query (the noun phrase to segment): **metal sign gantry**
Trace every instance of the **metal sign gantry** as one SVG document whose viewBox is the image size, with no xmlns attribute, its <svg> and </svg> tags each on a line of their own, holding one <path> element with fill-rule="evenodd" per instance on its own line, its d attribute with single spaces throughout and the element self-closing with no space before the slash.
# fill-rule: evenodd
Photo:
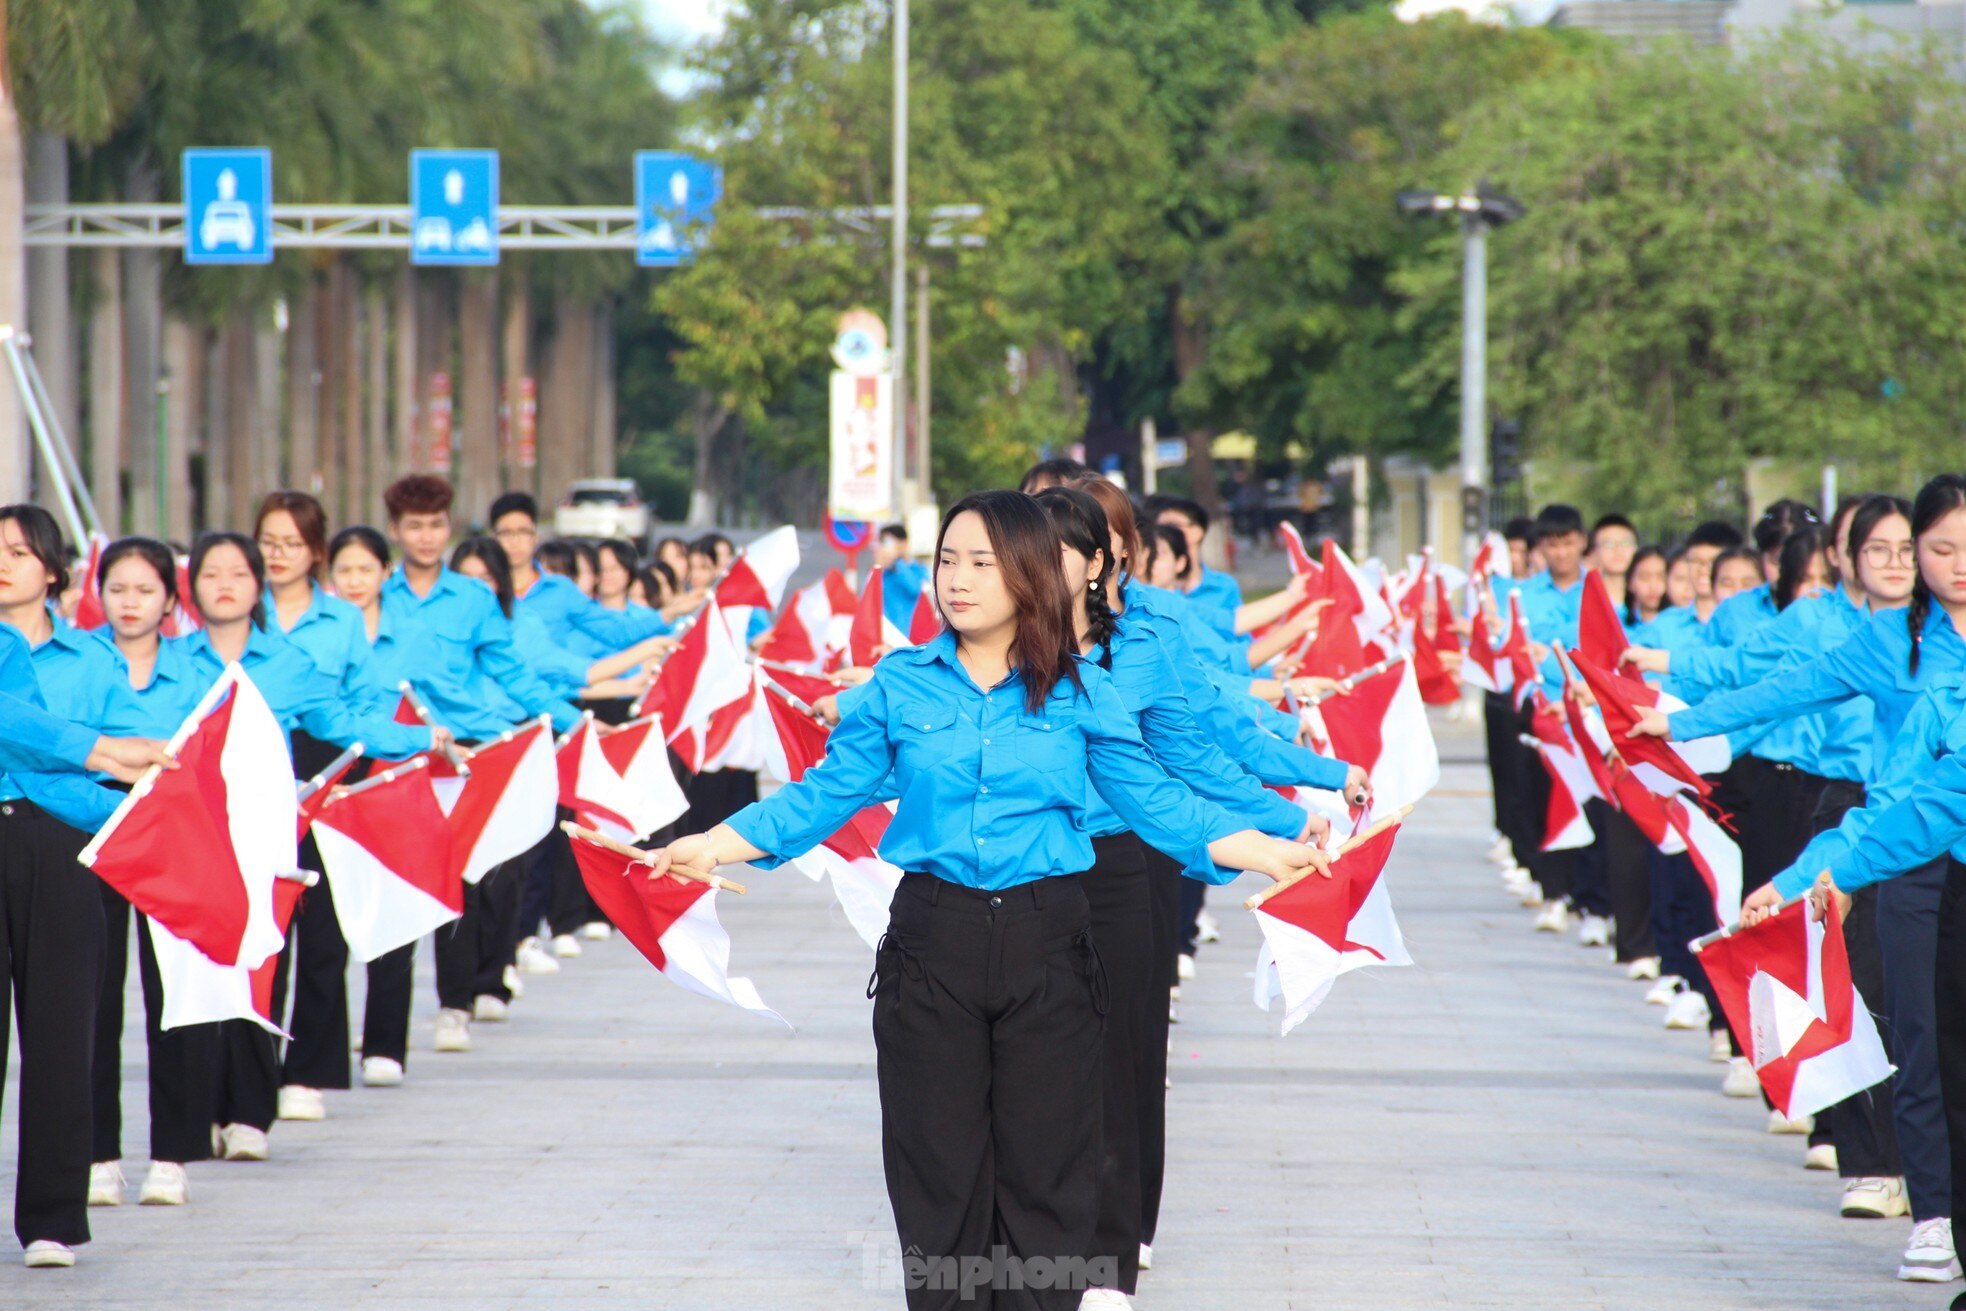
<svg viewBox="0 0 1966 1311">
<path fill-rule="evenodd" d="M 25 244 L 30 247 L 185 248 L 185 207 L 179 203 L 77 203 L 25 206 Z M 273 249 L 357 249 L 410 251 L 413 238 L 410 205 L 312 205 L 275 203 L 271 208 Z M 499 250 L 594 251 L 637 251 L 637 210 L 632 206 L 500 206 L 496 212 Z M 963 204 L 932 207 L 926 245 L 932 248 L 981 248 L 987 238 L 976 228 L 983 216 L 982 205 Z M 868 235 L 893 215 L 888 205 L 817 210 L 798 207 L 763 207 L 756 214 L 776 221 L 824 221 Z"/>
</svg>

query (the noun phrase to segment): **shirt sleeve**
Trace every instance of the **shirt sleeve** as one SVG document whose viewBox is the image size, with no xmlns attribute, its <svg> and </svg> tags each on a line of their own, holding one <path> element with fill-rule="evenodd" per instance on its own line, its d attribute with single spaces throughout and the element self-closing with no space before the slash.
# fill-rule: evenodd
<svg viewBox="0 0 1966 1311">
<path fill-rule="evenodd" d="M 619 611 L 610 609 L 589 597 L 578 595 L 567 612 L 568 623 L 585 636 L 604 645 L 611 651 L 620 651 L 648 638 L 667 634 L 671 629 L 658 610 L 631 605 Z"/>
<path fill-rule="evenodd" d="M 1138 720 L 1142 738 L 1171 777 L 1187 782 L 1196 795 L 1214 804 L 1242 824 L 1276 837 L 1293 839 L 1304 829 L 1305 811 L 1262 785 L 1227 757 L 1203 732 L 1164 655 L 1155 645 L 1130 658 L 1137 662 L 1122 681 L 1146 684 L 1132 702 L 1139 707 Z"/>
<path fill-rule="evenodd" d="M 1784 898 L 1805 892 L 1825 870 L 1830 870 L 1839 887 L 1849 890 L 1922 865 L 1930 856 L 1872 877 L 1860 872 L 1851 849 L 1872 830 L 1882 815 L 1897 808 L 1941 760 L 1953 759 L 1941 750 L 1945 717 L 1929 693 L 1912 708 L 1892 745 L 1888 761 L 1867 791 L 1866 806 L 1847 811 L 1837 827 L 1815 836 L 1793 863 L 1771 881 Z"/>
<path fill-rule="evenodd" d="M 480 667 L 528 715 L 547 714 L 558 732 L 570 731 L 579 721 L 579 713 L 565 700 L 556 696 L 519 655 L 513 644 L 511 625 L 495 606 L 486 606 L 471 644 Z"/>
<path fill-rule="evenodd" d="M 1242 824 L 1167 776 L 1145 747 L 1131 714 L 1109 680 L 1096 678 L 1086 680 L 1088 706 L 1079 718 L 1091 783 L 1124 822 L 1152 846 L 1183 863 L 1185 873 L 1204 882 L 1220 884 L 1233 881 L 1241 871 L 1218 868 L 1207 850 L 1209 843 L 1241 830 Z"/>
<path fill-rule="evenodd" d="M 21 641 L 10 641 L 0 648 L 0 769 L 63 773 L 82 773 L 99 734 L 92 729 L 52 714 L 43 707 L 27 647 Z"/>
<path fill-rule="evenodd" d="M 291 662 L 294 672 L 289 709 L 294 722 L 319 740 L 344 748 L 360 741 L 371 756 L 384 759 L 402 759 L 429 748 L 434 737 L 428 726 L 400 724 L 374 704 L 345 699 L 337 682 L 319 671 L 312 661 L 302 656 Z"/>
<path fill-rule="evenodd" d="M 1830 709 L 1863 692 L 1870 674 L 1874 675 L 1884 665 L 1874 627 L 1867 627 L 1836 648 L 1805 664 L 1798 665 L 1728 693 L 1708 698 L 1698 705 L 1670 713 L 1669 722 L 1674 739 L 1683 741 L 1726 733 L 1775 720 L 1799 717 Z"/>
<path fill-rule="evenodd" d="M 1837 887 L 1848 893 L 1912 870 L 1946 854 L 1966 837 L 1966 763 L 1957 754 L 1947 754 L 1931 767 L 1903 798 L 1877 811 L 1871 821 L 1857 832 L 1847 851 L 1833 858 L 1827 866 Z"/>
<path fill-rule="evenodd" d="M 788 784 L 771 796 L 747 806 L 725 822 L 749 843 L 768 854 L 752 863 L 767 870 L 806 853 L 845 824 L 854 814 L 880 798 L 894 766 L 895 750 L 888 729 L 889 702 L 878 672 L 850 712 L 843 708 L 841 721 L 829 734 L 825 757 L 797 782 Z"/>
</svg>

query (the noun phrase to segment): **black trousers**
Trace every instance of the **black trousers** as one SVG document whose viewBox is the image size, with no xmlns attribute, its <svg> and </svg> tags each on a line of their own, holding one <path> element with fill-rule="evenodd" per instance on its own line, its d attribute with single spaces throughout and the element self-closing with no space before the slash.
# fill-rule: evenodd
<svg viewBox="0 0 1966 1311">
<path fill-rule="evenodd" d="M 97 881 L 76 859 L 88 838 L 25 800 L 0 803 L 0 1091 L 4 1090 L 8 1011 L 12 1010 L 20 1044 L 18 1145 L 14 1227 L 23 1246 L 40 1239 L 75 1245 L 90 1241 L 86 1202 L 92 1143 L 91 1103 L 92 1036 L 102 978 L 103 924 Z"/>
<path fill-rule="evenodd" d="M 603 918 L 586 891 L 568 837 L 556 827 L 529 855 L 523 897 L 519 911 L 517 932 L 519 941 L 536 934 L 543 918 L 551 935 L 571 934 L 582 925 Z M 560 807 L 557 818 L 562 821 L 575 818 L 570 808 Z"/>
<path fill-rule="evenodd" d="M 1483 694 L 1483 721 L 1487 766 L 1491 781 L 1491 800 L 1494 829 L 1506 838 L 1511 837 L 1514 826 L 1510 756 L 1506 748 L 1516 732 L 1512 708 L 1506 695 L 1489 692 Z"/>
<path fill-rule="evenodd" d="M 1094 1255 L 1114 1257 L 1119 1270 L 1117 1287 L 1130 1294 L 1136 1290 L 1142 1229 L 1140 1083 L 1151 1075 L 1143 1045 L 1154 1030 L 1148 1014 L 1158 1010 L 1162 1034 L 1166 1024 L 1166 993 L 1154 987 L 1163 972 L 1155 950 L 1152 878 L 1142 842 L 1130 832 L 1093 840 L 1094 866 L 1080 879 L 1089 905 L 1091 935 L 1106 973 L 1109 1002 L 1102 1048 L 1102 1161 L 1098 1217 L 1094 1237 Z M 1157 1078 L 1164 1092 L 1165 1050 L 1163 1038 Z"/>
<path fill-rule="evenodd" d="M 1603 831 L 1597 829 L 1597 840 L 1586 847 L 1570 850 L 1572 875 L 1570 898 L 1573 908 L 1580 913 L 1610 919 L 1614 913 L 1610 873 Z M 1589 802 L 1587 806 L 1599 803 Z"/>
<path fill-rule="evenodd" d="M 216 1093 L 208 1121 L 224 1126 L 244 1125 L 269 1132 L 277 1116 L 280 1069 L 277 1037 L 259 1025 L 248 1020 L 230 1019 L 218 1023 Z M 274 1014 L 279 1016 L 281 1008 L 276 1004 Z"/>
<path fill-rule="evenodd" d="M 103 982 L 94 1028 L 93 1095 L 93 1161 L 117 1161 L 122 1158 L 121 1053 L 130 936 L 134 925 L 144 1010 L 148 1065 L 149 1153 L 151 1160 L 182 1163 L 210 1158 L 213 1093 L 211 1082 L 217 1067 L 218 1024 L 196 1024 L 166 1031 L 161 1028 L 163 1001 L 161 981 L 146 919 L 107 883 L 98 882 L 105 927 Z"/>
<path fill-rule="evenodd" d="M 1168 1070 L 1169 996 L 1175 981 L 1182 883 L 1186 882 L 1179 863 L 1153 847 L 1142 847 L 1148 870 L 1153 959 L 1156 967 L 1145 1012 L 1146 1028 L 1141 1038 L 1142 1054 L 1136 1121 L 1140 1139 L 1141 1242 L 1150 1245 L 1154 1242 L 1164 1185 L 1166 1137 L 1166 1087 Z"/>
<path fill-rule="evenodd" d="M 326 878 L 302 893 L 289 932 L 289 958 L 284 956 L 276 980 L 276 1016 L 290 982 L 293 1008 L 287 1028 L 291 1036 L 279 1066 L 279 1082 L 319 1089 L 347 1089 L 351 1083 L 347 972 L 349 953 Z M 303 843 L 302 868 L 320 869 L 311 834 Z"/>
<path fill-rule="evenodd" d="M 1938 1062 L 1949 1151 L 1950 1176 L 1955 1193 L 1966 1176 L 1966 866 L 1948 859 L 1939 915 L 1934 993 Z"/>
<path fill-rule="evenodd" d="M 1087 1285 L 1112 1284 L 1118 1272 L 1092 1257 L 1101 1179 L 1101 1055 L 1107 1002 L 1104 972 L 1091 934 L 1086 893 L 1077 877 L 1048 878 L 990 893 L 912 872 L 897 889 L 870 988 L 882 1110 L 885 1174 L 904 1259 L 908 1307 L 1071 1310 Z"/>
<path fill-rule="evenodd" d="M 1648 854 L 1655 850 L 1629 817 L 1600 798 L 1585 802 L 1586 813 L 1596 835 L 1596 845 L 1607 877 L 1610 911 L 1615 923 L 1614 943 L 1617 960 L 1622 964 L 1658 954 L 1651 913 L 1652 879 Z"/>
<path fill-rule="evenodd" d="M 436 931 L 436 967 L 439 1004 L 445 1009 L 471 1010 L 476 996 L 488 995 L 509 1001 L 511 995 L 503 980 L 504 968 L 514 962 L 518 909 L 530 852 L 491 868 L 477 884 L 464 885 L 462 917 Z"/>
<path fill-rule="evenodd" d="M 406 1066 L 410 1017 L 413 1001 L 413 981 L 417 943 L 409 943 L 370 962 L 367 967 L 367 989 L 364 1011 L 362 1053 L 364 1057 L 386 1057 Z"/>
<path fill-rule="evenodd" d="M 1913 1217 L 1918 1221 L 1953 1215 L 1954 1176 L 1950 1166 L 1961 1132 L 1952 1127 L 1952 1102 L 1966 1094 L 1966 1083 L 1943 1078 L 1945 1026 L 1938 1013 L 1937 998 L 1946 989 L 1945 972 L 1958 969 L 1966 937 L 1956 919 L 1960 911 L 1955 886 L 1959 879 L 1947 860 L 1942 859 L 1877 884 L 1876 925 L 1882 959 L 1891 1056 L 1899 1069 L 1892 1082 L 1893 1116 Z"/>
</svg>

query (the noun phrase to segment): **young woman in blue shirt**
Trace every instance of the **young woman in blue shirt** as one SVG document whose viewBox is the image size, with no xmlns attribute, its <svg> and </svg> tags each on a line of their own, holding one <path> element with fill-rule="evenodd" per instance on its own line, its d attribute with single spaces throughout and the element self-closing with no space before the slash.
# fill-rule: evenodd
<svg viewBox="0 0 1966 1311">
<path fill-rule="evenodd" d="M 803 778 L 706 833 L 679 838 L 660 852 L 651 878 L 678 864 L 702 872 L 743 860 L 770 866 L 808 850 L 888 787 L 900 798 L 881 855 L 905 871 L 871 981 L 887 1179 L 902 1248 L 921 1254 L 907 1291 L 909 1306 L 1078 1306 L 1085 1282 L 1109 1285 L 1117 1269 L 1093 1259 L 1101 1174 L 1100 1051 L 1109 995 L 1079 875 L 1095 863 L 1084 825 L 1089 790 L 1095 790 L 1143 837 L 1175 855 L 1196 876 L 1224 882 L 1245 867 L 1281 878 L 1327 865 L 1321 852 L 1249 831 L 1160 772 L 1105 670 L 1078 657 L 1058 538 L 1042 511 L 1021 492 L 983 492 L 963 499 L 944 518 L 933 585 L 950 629 L 933 642 L 889 653 L 832 735 L 826 759 Z M 1036 1276 L 1048 1265 L 1065 1279 L 1012 1298 L 993 1295 L 987 1283 L 998 1246 Z M 944 1273 L 959 1286 L 931 1288 Z"/>
</svg>

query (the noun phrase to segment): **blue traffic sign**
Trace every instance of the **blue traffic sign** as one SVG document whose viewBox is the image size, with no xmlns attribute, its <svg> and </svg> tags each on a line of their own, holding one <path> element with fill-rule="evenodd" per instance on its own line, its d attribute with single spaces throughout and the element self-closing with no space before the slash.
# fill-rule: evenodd
<svg viewBox="0 0 1966 1311">
<path fill-rule="evenodd" d="M 270 150 L 263 148 L 192 148 L 182 152 L 182 191 L 184 199 L 184 258 L 188 264 L 262 264 L 272 262 L 272 183 Z"/>
<path fill-rule="evenodd" d="M 644 151 L 635 154 L 635 196 L 637 215 L 637 263 L 644 266 L 670 267 L 689 261 L 713 220 L 715 206 L 721 195 L 721 169 L 709 161 L 682 152 Z"/>
<path fill-rule="evenodd" d="M 411 259 L 417 265 L 495 265 L 498 261 L 498 153 L 494 150 L 416 150 L 410 155 Z"/>
</svg>

